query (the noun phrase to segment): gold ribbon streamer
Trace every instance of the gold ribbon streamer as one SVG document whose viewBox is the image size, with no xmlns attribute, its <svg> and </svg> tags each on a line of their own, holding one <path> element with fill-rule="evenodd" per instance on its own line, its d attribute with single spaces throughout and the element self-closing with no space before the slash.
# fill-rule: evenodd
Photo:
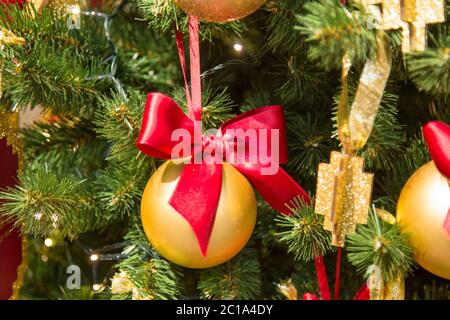
<svg viewBox="0 0 450 320">
<path fill-rule="evenodd" d="M 391 67 L 391 59 L 384 40 L 384 32 L 380 30 L 377 34 L 377 48 L 376 57 L 365 64 L 360 79 L 354 100 L 351 107 L 348 106 L 348 75 L 351 65 L 348 56 L 344 56 L 342 64 L 342 88 L 337 113 L 338 131 L 338 135 L 343 147 L 345 153 L 352 155 L 354 154 L 365 145 L 373 129 L 374 121 L 379 109 L 379 105 L 390 73 Z"/>
</svg>

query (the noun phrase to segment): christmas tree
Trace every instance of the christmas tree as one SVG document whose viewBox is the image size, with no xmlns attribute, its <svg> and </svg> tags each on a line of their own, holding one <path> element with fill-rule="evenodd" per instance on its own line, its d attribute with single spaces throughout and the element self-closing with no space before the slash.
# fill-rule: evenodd
<svg viewBox="0 0 450 320">
<path fill-rule="evenodd" d="M 224 1 L 161 0 L 51 1 L 4 1 L 0 11 L 1 77 L 0 133 L 18 159 L 0 158 L 2 169 L 12 160 L 19 162 L 17 179 L 3 186 L 0 195 L 0 240 L 21 232 L 22 265 L 14 270 L 14 299 L 450 299 L 450 153 L 450 72 L 450 0 L 407 1 L 271 0 L 241 1 L 243 7 Z M 155 148 L 155 137 L 169 127 L 183 126 L 201 113 L 202 145 L 219 145 L 204 133 L 206 129 L 231 127 L 240 120 L 254 117 L 266 110 L 286 133 L 288 161 L 279 158 L 281 176 L 254 177 L 238 165 L 220 164 L 220 180 L 184 168 L 183 190 L 196 191 L 183 194 L 180 185 L 162 193 L 167 174 L 179 174 L 183 165 L 163 162 L 165 144 Z M 217 253 L 216 263 L 191 264 L 169 242 L 188 248 L 201 259 Z M 195 224 L 206 203 L 214 204 L 208 230 L 203 220 Z M 32 109 L 39 118 L 28 125 L 10 125 Z M 236 225 L 226 226 L 238 210 L 244 213 Z M 195 36 L 199 34 L 199 49 L 197 53 Z M 5 286 L 6 272 L 0 278 Z"/>
</svg>

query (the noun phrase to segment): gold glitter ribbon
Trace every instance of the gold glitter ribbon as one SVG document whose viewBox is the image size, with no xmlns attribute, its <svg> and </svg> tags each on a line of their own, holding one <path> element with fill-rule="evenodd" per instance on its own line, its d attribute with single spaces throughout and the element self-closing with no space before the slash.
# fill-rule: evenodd
<svg viewBox="0 0 450 320">
<path fill-rule="evenodd" d="M 337 113 L 338 135 L 346 154 L 353 154 L 365 145 L 373 129 L 374 121 L 379 109 L 379 105 L 390 73 L 391 67 L 391 59 L 384 40 L 384 32 L 377 32 L 377 46 L 376 57 L 366 63 L 363 69 L 353 103 L 349 109 L 348 94 L 348 75 L 351 65 L 348 56 L 344 56 L 342 64 L 342 88 Z"/>
<path fill-rule="evenodd" d="M 20 298 L 20 290 L 23 284 L 25 274 L 28 268 L 28 241 L 25 235 L 22 235 L 22 245 L 21 243 L 22 257 L 21 263 L 19 266 L 17 270 L 17 277 L 14 283 L 13 284 L 13 293 L 9 300 L 19 300 Z"/>
<path fill-rule="evenodd" d="M 404 300 L 405 294 L 405 283 L 403 275 L 398 275 L 395 279 L 390 281 L 384 282 L 381 274 L 377 274 L 373 273 L 369 278 L 370 296 L 370 300 Z M 396 219 L 392 214 L 385 210 L 380 209 L 376 209 L 376 213 L 380 219 L 390 224 L 396 224 Z"/>
</svg>

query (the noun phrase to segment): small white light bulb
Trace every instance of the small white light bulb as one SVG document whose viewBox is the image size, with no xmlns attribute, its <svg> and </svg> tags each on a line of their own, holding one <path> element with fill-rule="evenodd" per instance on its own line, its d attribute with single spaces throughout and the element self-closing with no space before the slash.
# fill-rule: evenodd
<svg viewBox="0 0 450 320">
<path fill-rule="evenodd" d="M 241 52 L 243 50 L 243 46 L 241 44 L 237 43 L 236 42 L 233 46 L 234 50 L 238 52 Z"/>
<path fill-rule="evenodd" d="M 53 245 L 53 240 L 50 238 L 46 238 L 44 241 L 45 246 L 50 247 L 54 246 Z"/>
<path fill-rule="evenodd" d="M 97 261 L 99 257 L 98 256 L 97 254 L 93 254 L 90 256 L 90 260 L 93 261 Z"/>
</svg>

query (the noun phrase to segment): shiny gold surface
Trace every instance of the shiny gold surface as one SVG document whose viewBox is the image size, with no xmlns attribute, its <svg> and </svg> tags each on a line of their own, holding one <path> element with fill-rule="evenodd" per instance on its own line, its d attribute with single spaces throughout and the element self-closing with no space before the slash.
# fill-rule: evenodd
<svg viewBox="0 0 450 320">
<path fill-rule="evenodd" d="M 176 165 L 170 161 L 166 161 L 154 174 L 149 181 L 144 191 L 141 207 L 141 216 L 145 232 L 150 241 L 157 251 L 168 260 L 185 267 L 194 268 L 206 268 L 221 264 L 234 256 L 245 246 L 253 231 L 256 221 L 256 199 L 252 186 L 245 177 L 229 164 L 223 164 L 222 189 L 215 221 L 206 257 L 202 256 L 197 239 L 190 225 L 169 203 L 170 196 L 172 195 L 182 169 L 184 165 Z"/>
<path fill-rule="evenodd" d="M 267 0 L 175 0 L 178 5 L 186 12 L 197 17 L 201 20 L 212 22 L 226 22 L 242 18 L 248 16 L 262 6 Z"/>
<path fill-rule="evenodd" d="M 416 251 L 416 260 L 423 268 L 436 275 L 450 280 L 450 238 L 443 227 L 443 224 L 450 207 L 450 188 L 446 179 L 437 169 L 433 160 L 422 167 L 413 174 L 407 182 L 402 191 L 398 202 L 397 211 L 397 220 L 405 231 L 411 234 L 412 243 Z"/>
<path fill-rule="evenodd" d="M 373 174 L 363 173 L 364 158 L 352 156 L 333 151 L 331 156 L 330 164 L 321 163 L 319 166 L 315 207 L 316 212 L 325 216 L 324 223 L 324 229 L 332 232 L 332 245 L 343 247 L 345 242 L 345 235 L 355 232 L 357 223 L 366 224 L 370 205 L 373 180 Z"/>
</svg>

